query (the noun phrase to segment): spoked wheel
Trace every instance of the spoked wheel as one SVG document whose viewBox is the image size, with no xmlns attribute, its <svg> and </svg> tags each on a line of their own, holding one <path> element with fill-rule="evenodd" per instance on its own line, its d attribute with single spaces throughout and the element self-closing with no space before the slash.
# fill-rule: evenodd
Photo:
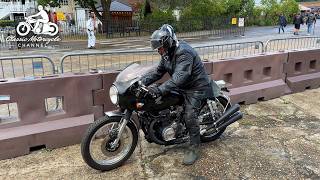
<svg viewBox="0 0 320 180">
<path fill-rule="evenodd" d="M 27 23 L 21 22 L 23 23 L 19 23 L 16 29 L 17 29 L 17 33 L 21 36 L 25 36 L 28 35 L 31 29 L 31 28 Z"/>
<path fill-rule="evenodd" d="M 201 110 L 199 116 L 199 117 L 203 117 L 200 121 L 201 124 L 205 124 L 204 125 L 200 125 L 200 131 L 210 125 L 223 115 L 224 111 L 225 108 L 227 110 L 229 107 L 230 109 L 230 104 L 228 104 L 227 100 L 223 98 L 219 97 L 218 98 L 217 109 L 215 112 L 215 117 L 212 117 L 210 111 L 209 106 L 208 108 L 207 102 Z M 219 131 L 213 130 L 212 129 L 209 133 L 207 132 L 202 135 L 201 136 L 201 142 L 208 142 L 213 141 L 217 139 L 222 135 L 226 128 L 224 128 Z"/>
<path fill-rule="evenodd" d="M 116 168 L 120 166 L 130 157 L 134 150 L 137 144 L 138 138 L 138 132 L 135 126 L 132 122 L 128 122 L 122 133 L 118 143 L 114 143 L 117 138 L 120 125 L 120 118 L 110 118 L 104 117 L 96 121 L 89 127 L 82 141 L 81 146 L 81 153 L 84 160 L 89 166 L 95 169 L 104 171 L 109 170 Z"/>
</svg>

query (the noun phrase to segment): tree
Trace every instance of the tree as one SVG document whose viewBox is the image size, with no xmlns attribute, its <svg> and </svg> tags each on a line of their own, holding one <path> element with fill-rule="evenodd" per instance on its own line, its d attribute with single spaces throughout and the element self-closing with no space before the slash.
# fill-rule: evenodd
<svg viewBox="0 0 320 180">
<path fill-rule="evenodd" d="M 152 13 L 151 8 L 151 6 L 149 0 L 145 0 L 143 8 L 143 12 L 141 13 L 143 13 L 143 17 L 145 17 L 150 14 Z"/>
<path fill-rule="evenodd" d="M 255 2 L 254 0 L 241 0 L 241 4 L 240 6 L 242 7 L 239 15 L 243 17 L 247 17 L 251 18 L 252 17 L 254 12 Z"/>
<path fill-rule="evenodd" d="M 283 0 L 280 5 L 280 9 L 281 13 L 283 13 L 286 18 L 290 23 L 293 19 L 293 15 L 298 12 L 299 12 L 299 10 L 298 3 L 294 0 Z"/>
<path fill-rule="evenodd" d="M 92 0 L 76 0 L 76 1 L 81 7 L 86 8 L 90 8 L 94 13 L 98 19 L 102 22 L 104 31 L 106 32 L 108 29 L 108 25 L 111 21 L 110 7 L 112 0 L 102 0 L 98 1 Z M 101 15 L 97 9 L 97 8 L 100 4 L 102 8 L 102 13 Z"/>
</svg>

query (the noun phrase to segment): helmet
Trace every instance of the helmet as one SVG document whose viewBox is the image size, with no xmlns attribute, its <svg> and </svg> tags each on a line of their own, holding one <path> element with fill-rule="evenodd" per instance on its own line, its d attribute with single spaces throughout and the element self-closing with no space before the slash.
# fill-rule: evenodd
<svg viewBox="0 0 320 180">
<path fill-rule="evenodd" d="M 154 50 L 159 48 L 162 47 L 166 49 L 167 50 L 173 46 L 175 45 L 176 46 L 178 42 L 177 38 L 174 32 L 174 30 L 172 26 L 168 24 L 165 24 L 161 26 L 159 30 L 154 31 L 152 35 L 151 36 L 151 41 L 150 39 L 151 44 L 151 48 Z"/>
</svg>

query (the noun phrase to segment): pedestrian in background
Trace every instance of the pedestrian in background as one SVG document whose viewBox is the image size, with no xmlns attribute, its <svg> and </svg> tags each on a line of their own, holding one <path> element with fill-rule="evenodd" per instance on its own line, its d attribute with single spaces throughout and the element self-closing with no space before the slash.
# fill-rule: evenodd
<svg viewBox="0 0 320 180">
<path fill-rule="evenodd" d="M 285 17 L 282 13 L 280 13 L 279 18 L 279 24 L 278 22 L 279 26 L 279 32 L 278 32 L 280 35 L 280 30 L 282 30 L 284 34 L 284 27 L 286 27 L 287 23 L 287 21 Z"/>
<path fill-rule="evenodd" d="M 306 22 L 307 26 L 307 35 L 310 35 L 313 27 L 314 26 L 316 22 L 316 18 L 313 12 L 308 11 L 307 16 Z"/>
<path fill-rule="evenodd" d="M 293 20 L 294 28 L 295 28 L 294 31 L 294 35 L 299 35 L 299 32 L 301 24 L 303 24 L 303 19 L 300 13 L 299 13 L 295 15 Z"/>
<path fill-rule="evenodd" d="M 91 49 L 95 49 L 95 44 L 96 38 L 94 32 L 95 29 L 94 14 L 92 11 L 89 15 L 89 20 L 88 20 L 86 25 L 87 25 L 88 42 L 88 48 Z"/>
</svg>

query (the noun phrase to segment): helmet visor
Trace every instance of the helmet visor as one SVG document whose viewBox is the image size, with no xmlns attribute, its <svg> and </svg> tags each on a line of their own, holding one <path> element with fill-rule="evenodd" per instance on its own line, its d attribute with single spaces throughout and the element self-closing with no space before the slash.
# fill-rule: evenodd
<svg viewBox="0 0 320 180">
<path fill-rule="evenodd" d="M 154 40 L 154 39 L 150 41 L 151 43 L 151 48 L 154 50 L 159 48 L 163 46 L 162 45 L 161 40 L 158 39 Z"/>
</svg>

